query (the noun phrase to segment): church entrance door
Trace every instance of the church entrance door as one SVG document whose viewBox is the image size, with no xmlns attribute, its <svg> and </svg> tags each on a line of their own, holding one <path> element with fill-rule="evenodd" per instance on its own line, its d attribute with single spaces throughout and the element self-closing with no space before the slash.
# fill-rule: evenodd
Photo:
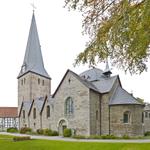
<svg viewBox="0 0 150 150">
<path fill-rule="evenodd" d="M 62 137 L 64 129 L 68 128 L 67 127 L 66 121 L 64 120 L 60 120 L 59 125 L 59 135 L 61 135 Z"/>
</svg>

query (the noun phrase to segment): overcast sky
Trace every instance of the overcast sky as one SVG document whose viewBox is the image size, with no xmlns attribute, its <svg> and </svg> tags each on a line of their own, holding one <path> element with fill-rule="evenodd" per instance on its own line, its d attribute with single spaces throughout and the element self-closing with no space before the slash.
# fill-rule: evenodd
<svg viewBox="0 0 150 150">
<path fill-rule="evenodd" d="M 40 40 L 45 67 L 52 79 L 52 94 L 56 88 L 61 80 L 67 69 L 70 69 L 76 73 L 80 73 L 88 69 L 88 65 L 76 67 L 75 69 L 73 66 L 74 60 L 79 52 L 83 51 L 85 47 L 85 44 L 88 39 L 88 37 L 82 35 L 82 17 L 79 12 L 70 12 L 65 8 L 63 8 L 64 4 L 64 0 L 35 0 L 34 2 L 37 8 L 35 12 L 36 21 Z M 32 8 L 30 4 L 34 1 L 31 0 L 5 0 L 1 1 L 0 8 L 0 52 L 0 67 L 1 71 L 0 80 L 0 106 L 17 106 L 17 77 L 19 73 L 23 60 L 31 21 L 32 13 Z M 115 74 L 119 74 L 121 79 L 122 85 L 128 92 L 132 91 L 135 97 L 139 97 L 145 99 L 145 101 L 150 102 L 150 92 L 149 88 L 150 80 L 150 71 L 145 72 L 141 75 L 136 75 L 132 76 L 129 74 L 125 75 L 122 71 L 112 68 L 112 72 Z M 105 68 L 104 64 L 100 64 L 96 67 L 103 69 Z"/>
</svg>

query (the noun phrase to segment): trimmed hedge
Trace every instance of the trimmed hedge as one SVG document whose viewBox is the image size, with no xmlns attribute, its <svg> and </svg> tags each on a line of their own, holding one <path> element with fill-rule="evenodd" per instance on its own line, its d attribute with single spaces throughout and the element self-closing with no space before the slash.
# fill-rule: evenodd
<svg viewBox="0 0 150 150">
<path fill-rule="evenodd" d="M 14 133 L 18 132 L 18 129 L 14 127 L 11 127 L 7 129 L 7 132 Z"/>
<path fill-rule="evenodd" d="M 13 141 L 18 141 L 31 140 L 30 136 L 14 136 L 13 139 Z"/>
<path fill-rule="evenodd" d="M 27 127 L 22 127 L 20 130 L 20 132 L 21 134 L 30 133 L 32 132 L 32 129 Z"/>
<path fill-rule="evenodd" d="M 144 136 L 150 136 L 150 131 L 148 131 L 144 133 Z"/>
<path fill-rule="evenodd" d="M 56 131 L 54 131 L 50 129 L 37 129 L 37 133 L 41 135 L 52 136 L 58 136 L 58 132 Z"/>
<path fill-rule="evenodd" d="M 67 128 L 65 130 L 64 128 L 63 135 L 65 137 L 71 137 L 72 135 L 71 129 Z"/>
</svg>

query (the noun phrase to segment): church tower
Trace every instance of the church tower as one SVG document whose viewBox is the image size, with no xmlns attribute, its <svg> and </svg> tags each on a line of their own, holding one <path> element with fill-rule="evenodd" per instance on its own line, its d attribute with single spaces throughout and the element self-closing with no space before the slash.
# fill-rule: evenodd
<svg viewBox="0 0 150 150">
<path fill-rule="evenodd" d="M 51 94 L 51 79 L 44 67 L 43 59 L 41 51 L 41 47 L 40 45 L 38 33 L 36 24 L 34 12 L 33 12 L 30 29 L 27 43 L 26 50 L 23 63 L 19 74 L 18 77 L 18 109 L 20 110 L 21 105 L 22 101 L 31 101 L 36 98 L 38 97 L 42 97 Z"/>
</svg>

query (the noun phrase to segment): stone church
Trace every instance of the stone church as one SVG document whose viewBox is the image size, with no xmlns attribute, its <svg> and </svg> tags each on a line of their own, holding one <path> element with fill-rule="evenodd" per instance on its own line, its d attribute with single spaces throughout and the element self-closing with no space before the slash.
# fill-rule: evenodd
<svg viewBox="0 0 150 150">
<path fill-rule="evenodd" d="M 94 67 L 88 70 L 83 72 L 79 75 L 70 70 L 67 70 L 60 83 L 57 88 L 53 94 L 51 94 L 51 78 L 44 67 L 43 59 L 41 50 L 37 28 L 34 13 L 33 14 L 24 59 L 20 72 L 18 76 L 18 105 L 19 121 L 20 127 L 30 127 L 35 131 L 38 129 L 44 129 L 46 128 L 59 131 L 60 136 L 65 128 L 70 128 L 77 135 L 83 135 L 87 136 L 92 135 L 101 135 L 112 134 L 118 136 L 128 135 L 131 136 L 139 136 L 143 135 L 143 105 L 137 101 L 134 97 L 125 90 L 122 87 L 120 79 L 118 75 L 112 76 L 107 62 L 105 71 Z"/>
</svg>

